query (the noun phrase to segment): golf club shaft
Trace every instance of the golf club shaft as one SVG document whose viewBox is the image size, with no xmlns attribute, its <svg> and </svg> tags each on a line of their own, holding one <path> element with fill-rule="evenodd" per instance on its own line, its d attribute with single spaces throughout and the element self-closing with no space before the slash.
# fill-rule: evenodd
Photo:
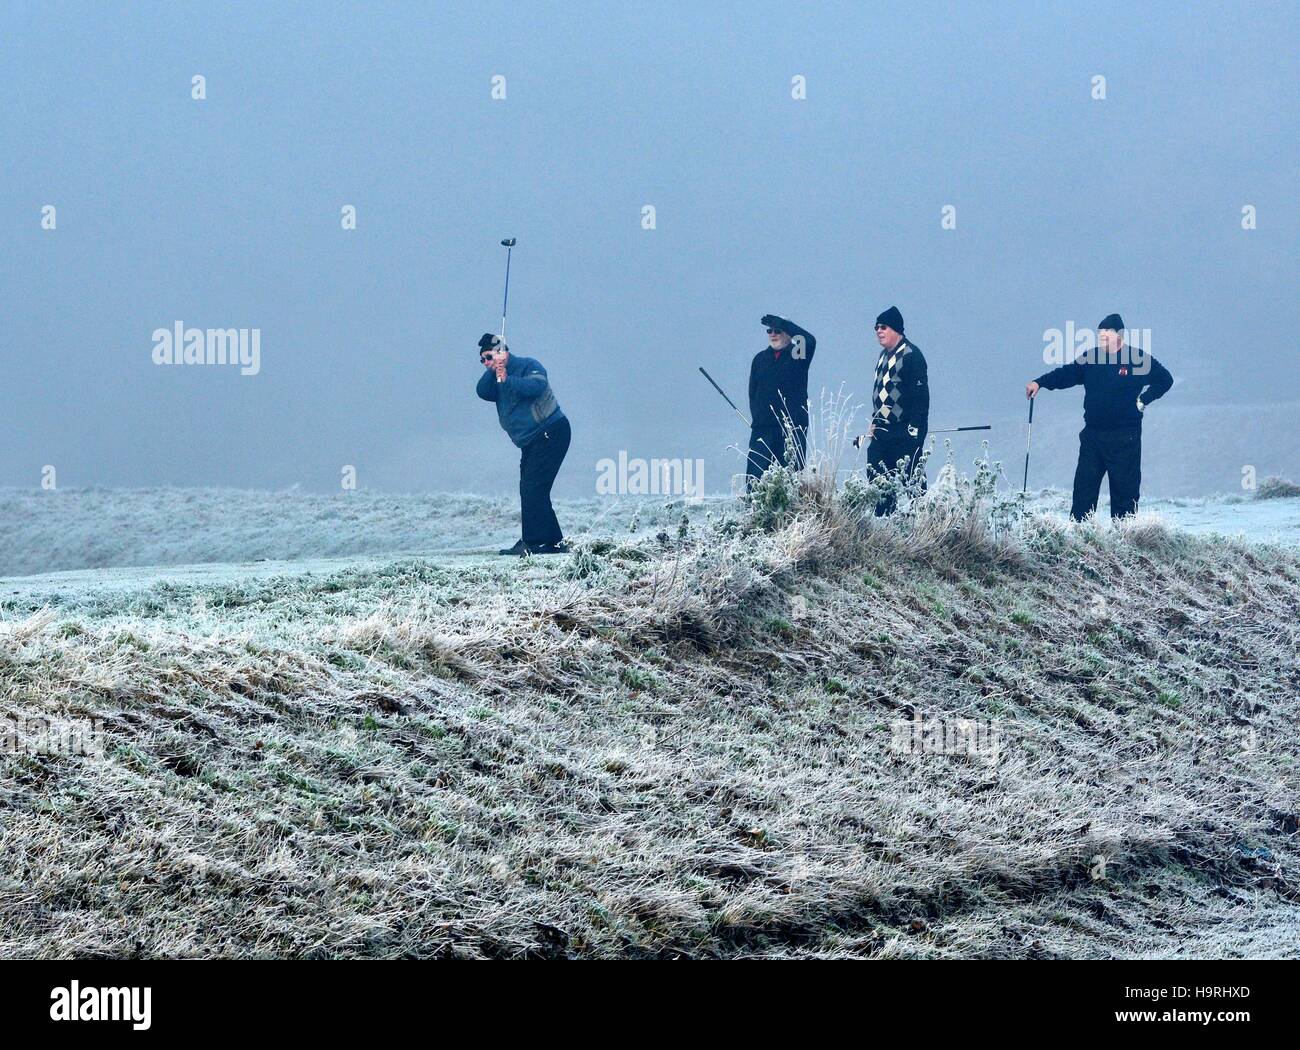
<svg viewBox="0 0 1300 1050">
<path fill-rule="evenodd" d="M 991 430 L 991 425 L 979 425 L 977 426 L 968 426 L 952 428 L 948 428 L 928 431 L 928 435 L 959 432 Z M 853 439 L 853 446 L 860 448 L 863 442 L 868 439 L 868 434 L 861 434 Z"/>
<path fill-rule="evenodd" d="M 701 366 L 699 370 L 715 389 L 727 402 L 746 424 L 748 426 L 753 427 L 750 419 L 741 411 L 716 382 L 705 369 Z"/>
<path fill-rule="evenodd" d="M 503 343 L 506 329 L 506 320 L 508 301 L 508 297 L 510 266 L 512 247 L 507 247 L 507 263 L 505 279 L 505 288 L 503 298 L 503 312 L 500 337 Z"/>
<path fill-rule="evenodd" d="M 1030 402 L 1024 474 L 1024 478 L 1022 488 L 1022 494 L 1027 492 L 1027 487 L 1032 431 L 1032 426 L 1034 407 L 1034 399 L 1031 397 Z"/>
</svg>

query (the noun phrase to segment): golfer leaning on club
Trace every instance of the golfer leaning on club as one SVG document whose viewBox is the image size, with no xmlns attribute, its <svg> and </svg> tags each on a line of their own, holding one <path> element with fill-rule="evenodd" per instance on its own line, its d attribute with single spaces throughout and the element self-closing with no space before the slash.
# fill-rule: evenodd
<svg viewBox="0 0 1300 1050">
<path fill-rule="evenodd" d="M 520 486 L 522 537 L 513 547 L 499 551 L 501 555 L 548 554 L 564 553 L 567 548 L 550 499 L 551 489 L 570 445 L 571 427 L 555 398 L 545 368 L 535 359 L 512 356 L 502 339 L 488 332 L 479 339 L 480 360 L 485 369 L 476 386 L 479 398 L 496 403 L 498 420 L 514 444 L 521 449 Z"/>
<path fill-rule="evenodd" d="M 1171 389 L 1174 377 L 1147 350 L 1125 344 L 1123 319 L 1115 312 L 1103 319 L 1097 330 L 1098 351 L 1084 351 L 1075 361 L 1052 370 L 1027 383 L 1026 396 L 1033 400 L 1041 389 L 1055 390 L 1084 385 L 1084 427 L 1080 434 L 1080 447 L 1073 487 L 1071 520 L 1082 520 L 1097 510 L 1102 479 L 1109 476 L 1110 515 L 1114 520 L 1137 513 L 1141 483 L 1141 448 L 1143 417 L 1146 407 Z"/>
</svg>

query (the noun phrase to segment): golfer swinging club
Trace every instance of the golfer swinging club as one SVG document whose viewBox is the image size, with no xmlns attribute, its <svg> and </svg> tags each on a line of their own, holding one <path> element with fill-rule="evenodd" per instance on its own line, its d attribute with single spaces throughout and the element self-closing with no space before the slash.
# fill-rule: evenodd
<svg viewBox="0 0 1300 1050">
<path fill-rule="evenodd" d="M 570 445 L 571 428 L 552 391 L 545 368 L 535 359 L 512 356 L 502 338 L 487 332 L 479 341 L 480 360 L 485 370 L 477 385 L 478 397 L 495 403 L 500 424 L 520 451 L 520 488 L 522 539 L 498 553 L 513 556 L 565 553 L 567 548 L 551 502 L 551 489 Z"/>
</svg>

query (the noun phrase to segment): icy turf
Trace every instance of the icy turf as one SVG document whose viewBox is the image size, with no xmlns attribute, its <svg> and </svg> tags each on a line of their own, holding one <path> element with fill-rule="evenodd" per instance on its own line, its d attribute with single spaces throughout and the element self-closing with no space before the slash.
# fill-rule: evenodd
<svg viewBox="0 0 1300 1050">
<path fill-rule="evenodd" d="M 1300 555 L 1288 548 L 1195 536 L 1146 518 L 1118 530 L 1008 514 L 967 484 L 935 494 L 886 524 L 862 514 L 861 494 L 831 498 L 815 486 L 769 498 L 758 524 L 745 513 L 652 511 L 656 525 L 597 529 L 574 557 L 520 562 L 472 556 L 373 558 L 355 565 L 158 575 L 122 573 L 5 582 L 0 591 L 0 715 L 100 728 L 103 754 L 6 753 L 0 757 L 0 956 L 1073 956 L 1300 955 L 1295 725 L 1299 716 Z M 265 552 L 291 557 L 287 528 Z"/>
</svg>

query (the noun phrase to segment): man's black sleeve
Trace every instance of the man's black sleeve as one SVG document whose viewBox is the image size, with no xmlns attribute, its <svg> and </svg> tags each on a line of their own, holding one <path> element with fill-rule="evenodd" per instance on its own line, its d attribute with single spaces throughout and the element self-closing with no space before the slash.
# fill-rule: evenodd
<svg viewBox="0 0 1300 1050">
<path fill-rule="evenodd" d="M 756 355 L 751 364 L 751 369 L 748 387 L 748 392 L 751 421 L 751 426 L 757 426 L 759 422 L 759 408 L 755 402 L 758 374 L 758 363 L 759 357 Z"/>
<path fill-rule="evenodd" d="M 805 367 L 810 366 L 813 358 L 816 346 L 816 338 L 812 334 L 793 322 L 785 320 L 785 329 L 792 339 L 801 337 L 804 341 L 805 353 L 803 360 Z"/>
<path fill-rule="evenodd" d="M 915 427 L 919 433 L 915 436 L 923 441 L 928 431 L 928 418 L 930 402 L 930 394 L 928 384 L 928 365 L 920 351 L 914 348 L 906 356 L 900 373 L 900 405 L 902 412 L 900 423 L 906 436 L 911 437 L 910 428 Z"/>
<path fill-rule="evenodd" d="M 1170 372 L 1152 356 L 1150 360 L 1151 368 L 1148 385 L 1140 396 L 1142 403 L 1146 405 L 1159 398 L 1169 391 L 1173 384 L 1173 378 Z"/>
<path fill-rule="evenodd" d="M 477 384 L 476 390 L 479 397 L 487 401 L 497 401 L 499 392 L 495 372 L 491 369 L 485 369 Z"/>
<path fill-rule="evenodd" d="M 1035 380 L 1041 388 L 1051 390 L 1065 389 L 1083 383 L 1085 378 L 1084 365 L 1076 361 L 1051 370 Z"/>
</svg>

